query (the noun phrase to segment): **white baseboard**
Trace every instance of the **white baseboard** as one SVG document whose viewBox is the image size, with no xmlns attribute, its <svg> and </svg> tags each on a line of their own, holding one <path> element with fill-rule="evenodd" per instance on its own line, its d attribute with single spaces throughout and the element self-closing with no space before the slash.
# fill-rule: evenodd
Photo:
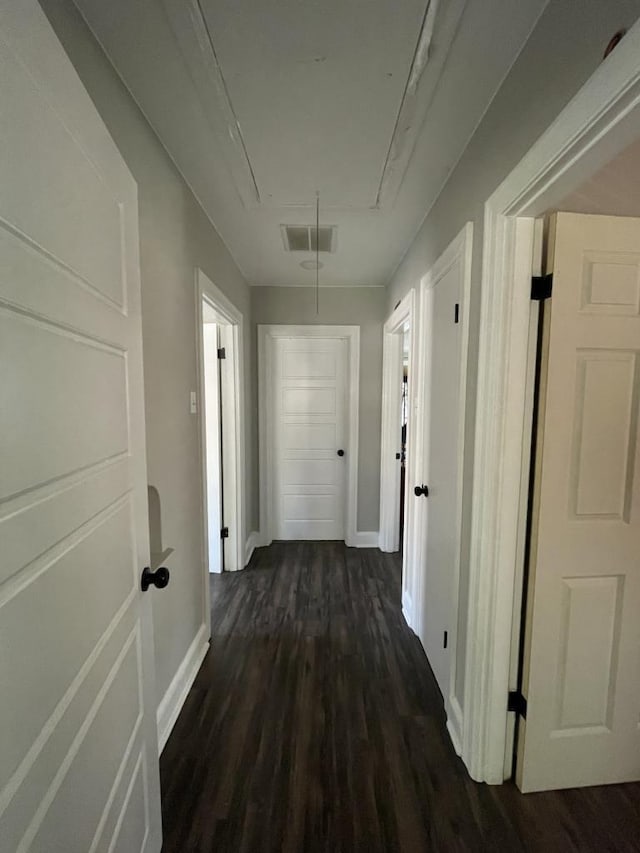
<svg viewBox="0 0 640 853">
<path fill-rule="evenodd" d="M 253 531 L 248 535 L 245 550 L 245 561 L 244 566 L 246 567 L 250 561 L 256 547 L 259 547 L 261 543 L 259 531 Z"/>
<path fill-rule="evenodd" d="M 379 542 L 379 531 L 357 531 L 354 535 L 347 538 L 345 542 L 348 547 L 365 548 L 378 548 Z M 256 547 L 264 547 L 270 545 L 273 540 L 269 538 L 264 538 L 260 532 L 254 531 L 249 535 L 246 546 L 247 562 Z"/>
<path fill-rule="evenodd" d="M 461 739 L 452 720 L 453 719 L 448 718 L 446 723 L 446 727 L 455 750 L 456 754 L 461 757 L 462 752 Z"/>
<path fill-rule="evenodd" d="M 162 753 L 168 739 L 195 679 L 203 659 L 209 647 L 209 640 L 206 626 L 202 624 L 170 684 L 157 709 L 157 723 L 159 752 Z"/>
<path fill-rule="evenodd" d="M 400 550 L 399 545 L 395 547 L 390 547 L 388 544 L 387 537 L 381 531 L 378 537 L 377 547 L 384 553 L 396 553 Z"/>
<path fill-rule="evenodd" d="M 447 709 L 447 730 L 452 743 L 457 755 L 462 755 L 462 735 L 464 723 L 462 715 L 462 709 L 456 697 L 452 695 L 449 698 L 449 706 Z"/>
<path fill-rule="evenodd" d="M 415 628 L 413 624 L 413 617 L 412 600 L 410 596 L 406 590 L 402 595 L 402 612 L 406 622 L 409 627 L 415 632 Z"/>
<path fill-rule="evenodd" d="M 356 531 L 354 535 L 349 538 L 346 543 L 349 547 L 364 548 L 378 548 L 379 542 L 379 531 Z"/>
<path fill-rule="evenodd" d="M 446 726 L 457 755 L 461 757 L 462 751 L 463 715 L 460 705 L 457 699 L 454 695 L 450 695 L 447 711 L 447 721 Z"/>
</svg>

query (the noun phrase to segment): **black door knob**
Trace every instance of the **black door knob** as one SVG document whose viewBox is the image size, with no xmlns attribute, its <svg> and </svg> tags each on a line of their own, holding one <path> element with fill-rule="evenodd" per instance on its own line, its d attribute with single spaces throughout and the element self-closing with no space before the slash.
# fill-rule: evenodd
<svg viewBox="0 0 640 853">
<path fill-rule="evenodd" d="M 170 571 L 165 567 L 160 567 L 153 572 L 149 567 L 145 567 L 142 574 L 141 581 L 141 587 L 142 591 L 147 591 L 150 585 L 154 585 L 159 589 L 163 589 L 168 585 L 170 578 Z"/>
<path fill-rule="evenodd" d="M 337 454 L 339 457 L 343 457 L 345 455 L 345 451 L 343 449 L 339 449 L 337 452 Z"/>
<path fill-rule="evenodd" d="M 419 486 L 415 486 L 414 491 L 415 496 L 418 497 L 423 496 L 428 497 L 429 491 L 428 486 L 424 485 Z"/>
</svg>

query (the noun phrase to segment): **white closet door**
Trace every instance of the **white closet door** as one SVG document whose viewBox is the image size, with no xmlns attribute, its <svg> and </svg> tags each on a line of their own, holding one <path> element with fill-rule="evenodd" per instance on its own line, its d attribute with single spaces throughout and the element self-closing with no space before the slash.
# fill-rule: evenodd
<svg viewBox="0 0 640 853">
<path fill-rule="evenodd" d="M 345 533 L 346 425 L 346 341 L 341 339 L 294 337 L 275 339 L 274 412 L 274 489 L 276 538 L 294 540 L 344 540 Z"/>
<path fill-rule="evenodd" d="M 15 853 L 159 852 L 161 832 L 150 605 L 153 592 L 141 593 L 140 575 L 149 558 L 144 431 L 136 185 L 36 1 L 0 2 L 0 436 L 0 850 Z"/>
<path fill-rule="evenodd" d="M 529 704 L 519 743 L 517 782 L 524 791 L 640 780 L 640 476 L 638 411 L 640 394 L 640 219 L 563 214 L 556 215 L 550 238 L 554 293 L 544 307 L 544 338 L 537 451 L 524 689 Z"/>
<path fill-rule="evenodd" d="M 416 459 L 415 482 L 408 483 L 414 514 L 413 535 L 416 541 L 408 546 L 415 555 L 419 635 L 444 699 L 448 717 L 452 716 L 459 736 L 461 713 L 454 692 L 458 613 L 457 603 L 461 540 L 462 492 L 467 336 L 467 297 L 470 280 L 471 252 L 471 229 L 468 225 L 438 259 L 421 284 L 419 334 L 418 399 L 416 425 Z M 413 496 L 415 486 L 428 488 L 428 495 Z"/>
</svg>

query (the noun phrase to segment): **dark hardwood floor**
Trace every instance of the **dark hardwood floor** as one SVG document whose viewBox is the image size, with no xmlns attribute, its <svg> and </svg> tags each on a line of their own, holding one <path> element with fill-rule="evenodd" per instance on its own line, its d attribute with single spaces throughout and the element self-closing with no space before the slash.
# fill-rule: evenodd
<svg viewBox="0 0 640 853">
<path fill-rule="evenodd" d="M 347 549 L 342 543 L 277 543 L 256 552 L 246 572 L 212 577 L 212 645 L 161 759 L 165 853 L 317 853 L 457 851 L 640 851 L 640 784 L 522 795 L 510 784 L 493 787 L 472 782 L 449 742 L 440 695 L 418 640 L 406 626 L 400 610 L 400 570 L 397 558 L 372 550 Z"/>
</svg>

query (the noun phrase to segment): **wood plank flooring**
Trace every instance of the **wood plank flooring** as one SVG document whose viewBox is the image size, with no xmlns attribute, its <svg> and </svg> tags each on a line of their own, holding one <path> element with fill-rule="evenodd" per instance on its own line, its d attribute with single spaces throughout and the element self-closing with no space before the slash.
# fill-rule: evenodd
<svg viewBox="0 0 640 853">
<path fill-rule="evenodd" d="M 428 851 L 640 851 L 640 785 L 613 786 L 522 796 L 512 784 L 494 787 L 473 783 L 454 752 L 445 729 L 441 698 L 420 644 L 404 622 L 400 608 L 400 571 L 398 557 L 371 550 L 347 549 L 342 543 L 286 543 L 258 550 L 247 571 L 212 577 L 212 645 L 161 759 L 165 853 L 422 853 Z"/>
</svg>

